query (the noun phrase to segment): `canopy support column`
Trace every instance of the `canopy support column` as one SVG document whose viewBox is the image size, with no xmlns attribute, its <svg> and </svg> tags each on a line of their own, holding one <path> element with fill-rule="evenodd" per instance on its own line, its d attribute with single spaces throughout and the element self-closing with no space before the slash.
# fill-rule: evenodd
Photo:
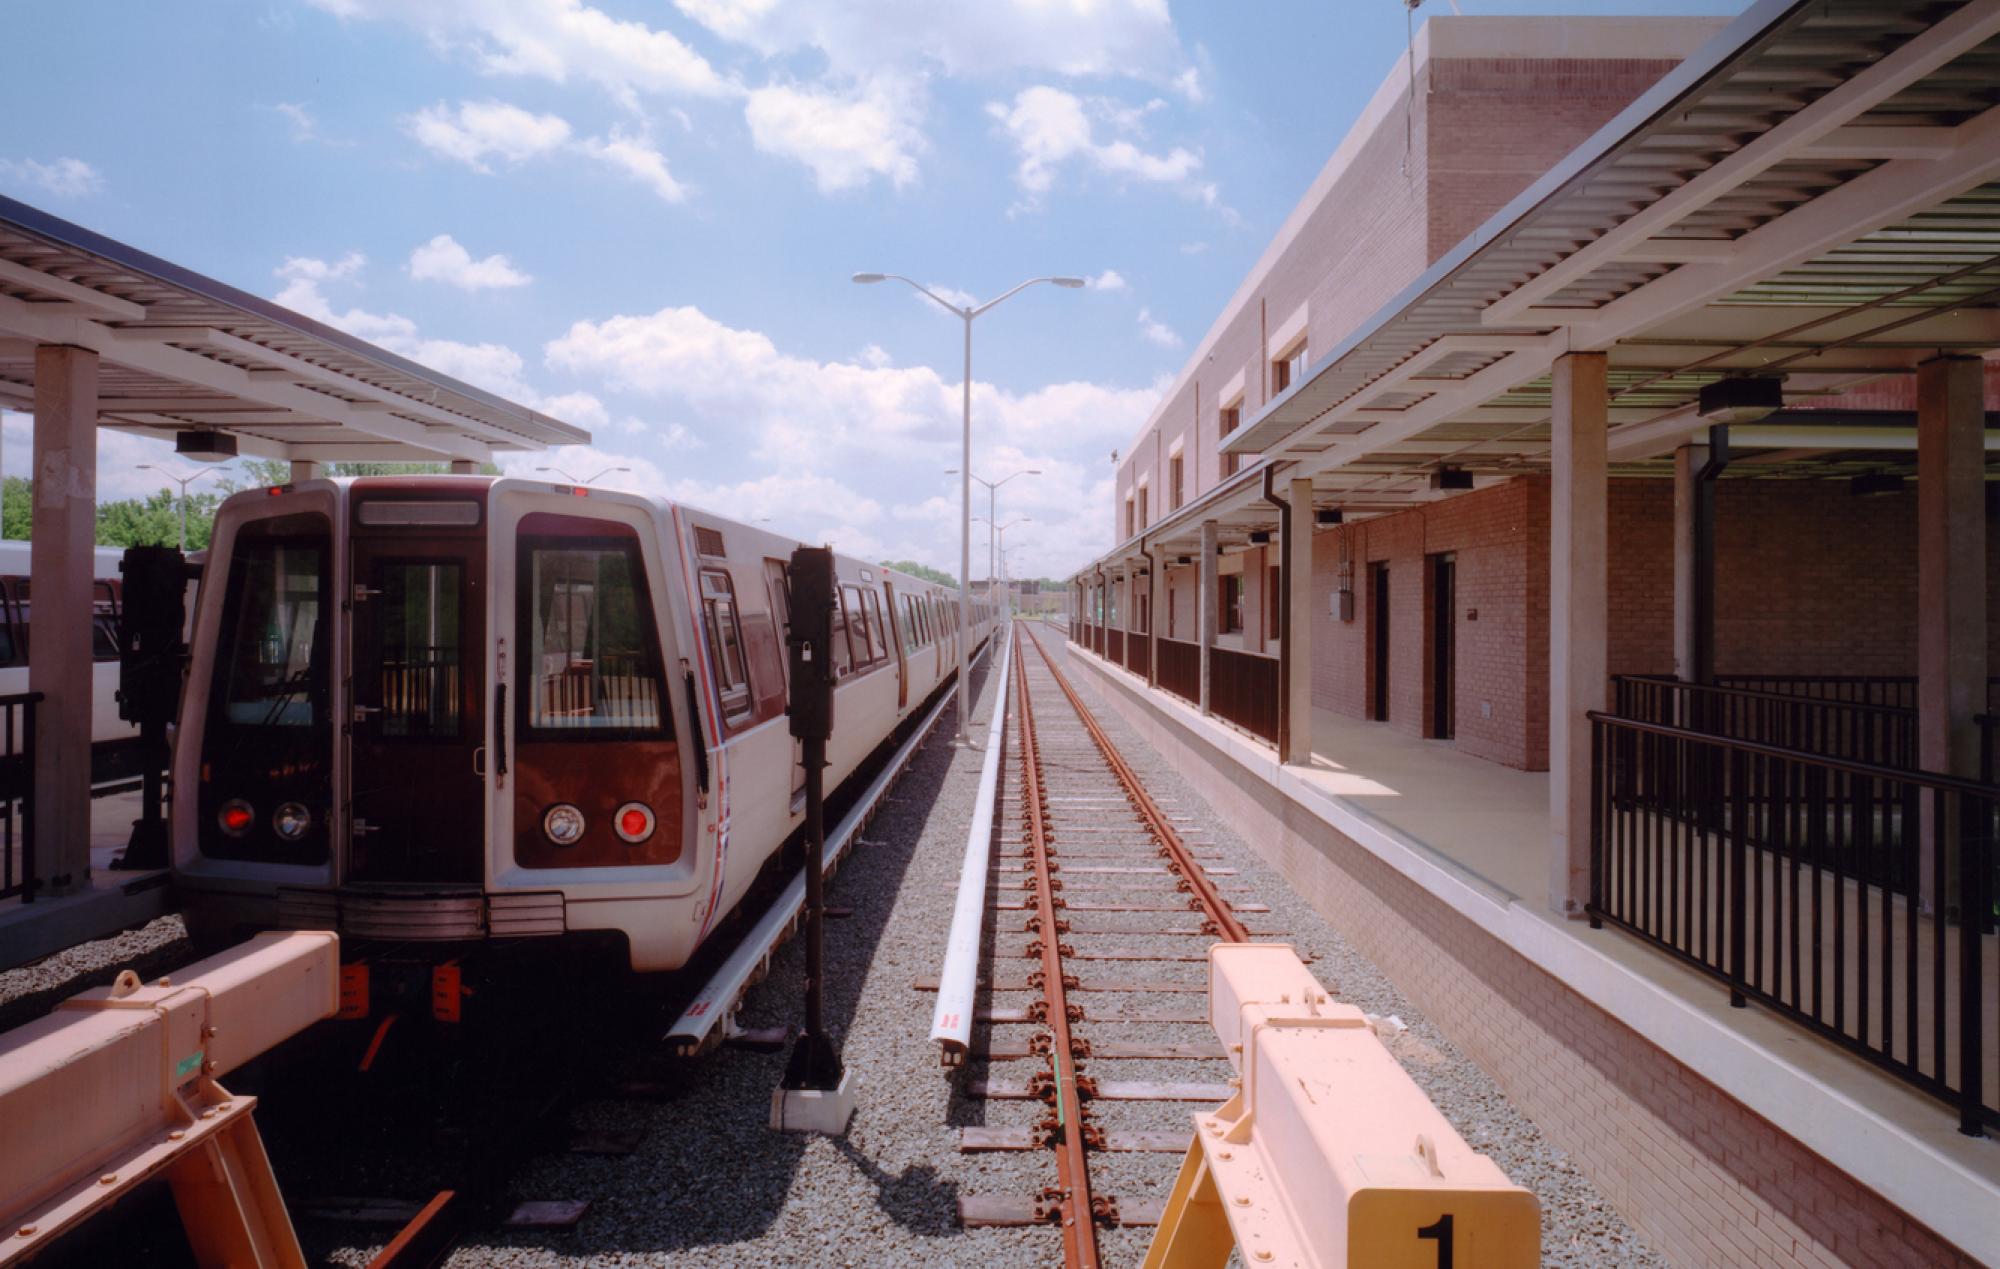
<svg viewBox="0 0 2000 1269">
<path fill-rule="evenodd" d="M 1289 506 L 1284 513 L 1287 536 L 1283 552 L 1284 578 L 1287 588 L 1281 620 L 1281 652 L 1288 668 L 1285 683 L 1288 700 L 1287 718 L 1287 760 L 1296 765 L 1311 766 L 1313 737 L 1314 624 L 1313 553 L 1314 517 L 1312 479 L 1294 479 L 1290 483 Z"/>
<path fill-rule="evenodd" d="M 1564 354 L 1553 366 L 1550 586 L 1550 737 L 1551 907 L 1569 916 L 1582 916 L 1590 892 L 1591 726 L 1586 714 L 1607 706 L 1608 526 L 1607 438 L 1607 357 L 1602 351 Z"/>
<path fill-rule="evenodd" d="M 1199 707 L 1204 716 L 1211 713 L 1212 652 L 1216 641 L 1218 594 L 1218 521 L 1203 521 L 1200 527 L 1199 581 L 1196 608 L 1199 648 Z"/>
<path fill-rule="evenodd" d="M 63 894 L 86 885 L 89 877 L 91 745 L 96 454 L 100 359 L 94 350 L 62 345 L 39 345 L 35 352 L 31 576 L 34 616 L 29 651 L 29 690 L 44 694 L 37 712 L 34 760 L 36 887 L 41 894 Z"/>
<path fill-rule="evenodd" d="M 289 464 L 289 480 L 293 485 L 321 478 L 324 474 L 323 465 L 315 460 L 292 459 Z"/>
<path fill-rule="evenodd" d="M 1987 599 L 1984 422 L 1982 362 L 1975 357 L 1949 356 L 1926 361 L 1918 367 L 1918 701 L 1919 763 L 1923 770 L 1973 778 L 1980 775 L 1980 734 L 1974 717 L 1987 711 Z M 1949 903 L 1951 873 L 1938 878 L 1936 852 L 1921 850 L 1920 892 L 1925 910 L 1937 911 L 1940 898 Z M 1942 825 L 1948 852 L 1956 857 L 1957 825 Z M 1925 799 L 1925 841 L 1930 841 L 1932 805 Z M 1946 813 L 1956 815 L 1956 799 L 1946 799 Z"/>
</svg>

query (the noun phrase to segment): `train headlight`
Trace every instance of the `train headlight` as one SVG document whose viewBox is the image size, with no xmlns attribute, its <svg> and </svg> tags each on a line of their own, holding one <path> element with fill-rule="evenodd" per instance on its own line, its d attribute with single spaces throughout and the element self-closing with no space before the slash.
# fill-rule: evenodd
<svg viewBox="0 0 2000 1269">
<path fill-rule="evenodd" d="M 232 837 L 242 837 L 248 832 L 255 820 L 254 808 L 245 799 L 233 798 L 224 802 L 218 812 L 218 824 L 223 833 Z"/>
<path fill-rule="evenodd" d="M 581 810 L 571 804 L 559 803 L 549 808 L 544 816 L 543 825 L 546 836 L 558 846 L 570 846 L 580 840 L 587 824 Z"/>
<path fill-rule="evenodd" d="M 279 836 L 289 841 L 296 841 L 304 837 L 311 827 L 312 819 L 310 812 L 303 804 L 296 802 L 286 802 L 279 807 L 273 816 L 272 827 Z"/>
<path fill-rule="evenodd" d="M 653 834 L 656 824 L 655 815 L 649 807 L 637 802 L 628 802 L 618 808 L 614 815 L 613 824 L 618 836 L 627 843 L 636 845 L 644 842 Z"/>
</svg>

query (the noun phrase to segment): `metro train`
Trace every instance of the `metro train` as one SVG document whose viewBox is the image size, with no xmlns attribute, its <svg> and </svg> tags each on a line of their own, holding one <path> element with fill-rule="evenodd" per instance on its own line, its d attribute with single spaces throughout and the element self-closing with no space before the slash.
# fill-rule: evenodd
<svg viewBox="0 0 2000 1269">
<path fill-rule="evenodd" d="M 116 694 L 119 682 L 118 629 L 122 591 L 120 567 L 122 549 L 101 547 L 94 549 L 93 658 L 91 728 L 95 782 L 136 774 L 138 727 L 119 718 Z M 28 652 L 31 620 L 30 543 L 25 540 L 0 540 L 0 696 L 29 692 Z"/>
<path fill-rule="evenodd" d="M 509 477 L 426 476 L 318 480 L 236 494 L 221 505 L 199 595 L 172 768 L 173 875 L 196 942 L 217 945 L 256 928 L 332 928 L 361 943 L 505 945 L 519 953 L 534 939 L 591 940 L 642 973 L 683 967 L 803 821 L 803 777 L 785 718 L 789 538 L 649 496 Z M 960 629 L 955 591 L 851 557 L 836 556 L 835 721 L 825 787 L 833 792 L 956 672 L 960 639 L 975 650 L 993 630 L 994 609 L 975 604 L 970 628 Z"/>
</svg>

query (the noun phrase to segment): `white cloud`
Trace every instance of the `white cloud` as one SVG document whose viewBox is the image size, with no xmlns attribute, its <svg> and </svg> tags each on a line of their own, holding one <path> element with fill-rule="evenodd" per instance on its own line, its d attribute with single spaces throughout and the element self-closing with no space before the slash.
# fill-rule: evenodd
<svg viewBox="0 0 2000 1269">
<path fill-rule="evenodd" d="M 1179 248 L 1180 253 L 1187 256 L 1193 256 L 1202 254 L 1209 250 L 1209 244 L 1204 241 L 1189 241 L 1181 244 Z"/>
<path fill-rule="evenodd" d="M 306 143 L 318 139 L 317 122 L 308 109 L 300 103 L 280 102 L 271 107 L 275 112 L 282 116 L 291 124 L 293 141 L 300 143 Z"/>
<path fill-rule="evenodd" d="M 461 162 L 479 172 L 491 172 L 488 160 L 494 157 L 514 165 L 562 147 L 572 133 L 568 122 L 553 114 L 536 114 L 504 102 L 488 101 L 461 101 L 455 110 L 441 102 L 404 119 L 405 130 L 422 145 L 437 154 Z"/>
<path fill-rule="evenodd" d="M 505 255 L 496 253 L 477 260 L 449 234 L 440 234 L 413 250 L 407 266 L 412 277 L 419 280 L 441 281 L 467 291 L 525 286 L 532 280 L 530 276 L 516 269 Z"/>
<path fill-rule="evenodd" d="M 728 96 L 739 90 L 672 32 L 637 21 L 619 20 L 578 0 L 309 0 L 342 19 L 398 20 L 420 31 L 440 50 L 466 55 L 485 73 L 528 76 L 562 83 L 574 77 L 597 83 L 628 107 L 636 105 L 639 94 L 705 97 Z"/>
<path fill-rule="evenodd" d="M 1087 279 L 1088 285 L 1093 289 L 1110 292 L 1127 290 L 1129 285 L 1123 277 L 1114 270 L 1108 269 L 1094 278 Z"/>
<path fill-rule="evenodd" d="M 104 184 L 101 175 L 88 162 L 72 157 L 60 157 L 49 163 L 26 158 L 18 160 L 0 159 L 0 180 L 34 187 L 48 194 L 66 198 L 82 197 L 100 192 Z"/>
<path fill-rule="evenodd" d="M 923 113 L 922 91 L 915 84 L 892 76 L 875 76 L 848 92 L 821 91 L 789 84 L 773 84 L 750 93 L 744 114 L 758 150 L 803 162 L 813 171 L 820 191 L 827 193 L 850 190 L 881 176 L 900 189 L 918 179 L 917 157 L 927 146 L 918 125 Z"/>
<path fill-rule="evenodd" d="M 1040 84 L 1020 91 L 1010 103 L 993 102 L 986 107 L 990 116 L 997 120 L 1013 143 L 1018 154 L 1017 181 L 1030 197 L 1029 205 L 1052 188 L 1059 168 L 1076 161 L 1109 175 L 1173 187 L 1212 206 L 1217 198 L 1216 186 L 1192 179 L 1203 163 L 1200 154 L 1179 145 L 1164 153 L 1149 153 L 1123 137 L 1100 141 L 1082 97 Z"/>
<path fill-rule="evenodd" d="M 1184 61 L 1166 0 L 986 0 L 968 5 L 930 0 L 674 0 L 680 11 L 725 39 L 746 44 L 769 56 L 816 48 L 838 75 L 888 69 L 912 71 L 940 70 L 948 75 L 997 74 L 1026 70 L 1075 75 L 1169 76 Z"/>
<path fill-rule="evenodd" d="M 1196 105 L 1203 104 L 1207 99 L 1207 92 L 1197 67 L 1190 65 L 1171 79 L 1171 87 L 1191 104 Z"/>
<path fill-rule="evenodd" d="M 636 179 L 664 201 L 678 203 L 685 200 L 688 191 L 670 172 L 664 157 L 646 137 L 628 134 L 614 127 L 609 137 L 585 139 L 579 146 L 584 153 Z"/>
<path fill-rule="evenodd" d="M 615 397 L 643 400 L 635 414 L 685 420 L 686 441 L 675 435 L 680 424 L 631 430 L 635 443 L 646 454 L 707 442 L 699 475 L 682 472 L 648 489 L 751 522 L 769 516 L 769 528 L 874 559 L 910 558 L 958 573 L 959 511 L 955 478 L 941 474 L 959 458 L 959 386 L 927 367 L 896 367 L 881 348 L 867 345 L 850 360 L 821 361 L 787 353 L 761 332 L 727 326 L 693 307 L 577 323 L 544 350 L 550 369 L 577 375 Z M 973 394 L 977 471 L 1041 469 L 1043 476 L 1011 482 L 1001 496 L 1003 517 L 1030 516 L 1032 521 L 1007 533 L 1008 546 L 1022 575 L 1053 575 L 1074 567 L 1111 537 L 1103 456 L 1137 430 L 1167 386 L 1164 378 L 1139 388 L 1071 381 L 1019 393 L 976 381 Z M 974 525 L 974 577 L 985 575 L 985 530 Z"/>
<path fill-rule="evenodd" d="M 1148 308 L 1142 307 L 1137 314 L 1137 321 L 1143 337 L 1153 343 L 1165 348 L 1174 349 L 1181 347 L 1184 341 L 1172 328 L 1152 317 Z"/>
<path fill-rule="evenodd" d="M 289 257 L 275 272 L 285 283 L 275 301 L 306 316 L 335 327 L 450 376 L 580 426 L 602 426 L 609 416 L 595 395 L 580 391 L 547 397 L 526 380 L 522 356 L 509 347 L 495 343 L 469 343 L 423 336 L 413 320 L 396 313 L 374 313 L 357 306 L 338 310 L 323 290 L 326 284 L 353 282 L 367 264 L 360 252 L 349 252 L 336 262 L 312 257 Z"/>
</svg>

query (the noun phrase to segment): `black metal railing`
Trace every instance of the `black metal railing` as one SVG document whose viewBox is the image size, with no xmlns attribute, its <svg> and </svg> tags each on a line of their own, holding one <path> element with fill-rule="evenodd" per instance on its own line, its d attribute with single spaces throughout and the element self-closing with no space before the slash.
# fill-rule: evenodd
<svg viewBox="0 0 2000 1269">
<path fill-rule="evenodd" d="M 1918 678 L 1913 675 L 1762 675 L 1729 674 L 1715 676 L 1715 685 L 1818 699 L 1915 710 L 1917 706 Z M 1987 678 L 1986 701 L 1990 708 L 2000 696 L 2000 674 Z"/>
<path fill-rule="evenodd" d="M 43 696 L 39 691 L 0 696 L 0 900 L 19 895 L 24 903 L 34 901 L 36 863 L 34 839 L 35 801 L 36 713 Z"/>
<path fill-rule="evenodd" d="M 1159 660 L 1159 686 L 1191 702 L 1200 703 L 1200 648 L 1198 644 L 1166 638 L 1158 640 Z"/>
<path fill-rule="evenodd" d="M 1127 642 L 1127 669 L 1142 678 L 1150 678 L 1151 639 L 1143 633 L 1133 632 Z"/>
<path fill-rule="evenodd" d="M 1919 769 L 1917 713 L 1911 708 L 1828 697 L 1795 695 L 1750 688 L 1689 683 L 1668 677 L 1623 675 L 1613 678 L 1614 713 L 1623 718 L 1803 751 L 1807 753 L 1912 771 Z"/>
<path fill-rule="evenodd" d="M 1218 647 L 1211 649 L 1210 707 L 1213 713 L 1274 744 L 1277 737 L 1279 697 L 1279 665 L 1278 658 Z"/>
<path fill-rule="evenodd" d="M 1733 1005 L 1754 999 L 1955 1107 L 1968 1134 L 2000 1121 L 2000 1082 L 1984 1065 L 2000 1015 L 1996 977 L 1986 966 L 1994 940 L 1994 787 L 1978 782 L 1796 752 L 1768 745 L 1593 712 L 1589 914 L 1594 924 L 1611 923 L 1728 984 Z"/>
</svg>

